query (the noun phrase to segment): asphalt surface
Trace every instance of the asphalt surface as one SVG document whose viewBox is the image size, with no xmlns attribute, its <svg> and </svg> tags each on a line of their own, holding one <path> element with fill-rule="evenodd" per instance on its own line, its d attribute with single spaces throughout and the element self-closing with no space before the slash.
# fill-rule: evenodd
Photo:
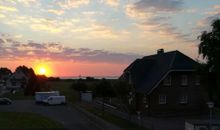
<svg viewBox="0 0 220 130">
<path fill-rule="evenodd" d="M 25 112 L 37 113 L 50 118 L 61 123 L 66 128 L 69 130 L 98 130 L 101 129 L 97 127 L 97 124 L 95 124 L 88 118 L 73 107 L 67 105 L 65 106 L 48 106 L 38 105 L 32 100 L 27 100 L 23 101 L 22 99 L 21 101 L 17 100 L 19 101 L 15 101 L 10 105 L 0 105 L 0 110 L 3 111 Z"/>
</svg>

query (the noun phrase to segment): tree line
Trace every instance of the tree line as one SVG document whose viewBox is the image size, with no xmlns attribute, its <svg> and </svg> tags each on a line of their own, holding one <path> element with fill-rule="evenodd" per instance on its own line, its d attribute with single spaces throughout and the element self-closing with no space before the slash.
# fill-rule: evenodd
<svg viewBox="0 0 220 130">
<path fill-rule="evenodd" d="M 100 79 L 93 79 L 91 80 L 87 78 L 85 79 L 79 79 L 74 81 L 72 85 L 72 88 L 77 91 L 80 92 L 92 91 L 93 93 L 93 97 L 95 98 L 99 98 L 102 103 L 103 115 L 104 113 L 104 103 L 107 103 L 116 106 L 122 110 L 130 113 L 134 111 L 135 109 L 134 103 L 129 103 L 129 94 L 134 94 L 134 89 L 132 85 L 125 81 L 114 79 L 116 80 L 104 79 L 106 78 Z M 135 99 L 131 99 L 134 101 L 135 101 Z M 110 101 L 115 100 L 112 102 Z M 133 98 L 135 98 L 134 95 Z M 117 103 L 117 104 L 114 103 L 118 102 Z"/>
</svg>

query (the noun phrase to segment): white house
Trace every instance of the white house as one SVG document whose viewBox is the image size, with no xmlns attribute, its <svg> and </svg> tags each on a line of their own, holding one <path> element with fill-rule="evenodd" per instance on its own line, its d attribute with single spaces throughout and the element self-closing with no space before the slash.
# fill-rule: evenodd
<svg viewBox="0 0 220 130">
<path fill-rule="evenodd" d="M 27 85 L 28 77 L 21 71 L 19 70 L 15 72 L 6 80 L 6 88 L 9 89 L 18 89 L 23 88 Z"/>
<path fill-rule="evenodd" d="M 6 89 L 6 81 L 11 75 L 11 73 L 7 73 L 9 74 L 1 74 L 0 77 L 0 93 L 4 90 Z"/>
</svg>

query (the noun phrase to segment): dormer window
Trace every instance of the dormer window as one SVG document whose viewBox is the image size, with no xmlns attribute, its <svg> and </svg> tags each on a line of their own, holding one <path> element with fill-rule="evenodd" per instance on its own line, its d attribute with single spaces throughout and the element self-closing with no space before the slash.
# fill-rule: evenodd
<svg viewBox="0 0 220 130">
<path fill-rule="evenodd" d="M 171 76 L 168 76 L 164 79 L 163 84 L 165 86 L 171 86 Z"/>
<path fill-rule="evenodd" d="M 195 85 L 200 85 L 200 77 L 201 76 L 197 75 L 195 77 Z"/>
<path fill-rule="evenodd" d="M 188 79 L 187 75 L 182 75 L 181 78 L 181 85 L 183 86 L 187 86 L 188 84 Z"/>
</svg>

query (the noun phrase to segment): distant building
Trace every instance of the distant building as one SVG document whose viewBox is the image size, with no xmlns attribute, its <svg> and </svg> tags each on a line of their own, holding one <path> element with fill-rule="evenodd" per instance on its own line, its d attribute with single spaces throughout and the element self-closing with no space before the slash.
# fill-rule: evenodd
<svg viewBox="0 0 220 130">
<path fill-rule="evenodd" d="M 21 70 L 17 70 L 19 71 L 15 71 L 6 81 L 6 88 L 9 89 L 16 89 L 25 88 L 27 84 L 28 78 L 28 76 L 24 74 Z"/>
<path fill-rule="evenodd" d="M 6 82 L 8 78 L 13 74 L 9 72 L 4 72 L 6 73 L 1 73 L 0 76 L 0 93 L 4 90 L 6 89 Z"/>
<path fill-rule="evenodd" d="M 154 55 L 146 56 L 141 59 L 137 59 L 126 68 L 120 78 L 121 80 L 125 80 L 134 86 L 136 93 L 135 92 L 137 111 L 143 111 L 149 114 L 176 113 L 180 112 L 180 113 L 197 111 L 198 112 L 203 108 L 207 106 L 204 100 L 204 94 L 202 85 L 204 85 L 200 83 L 200 75 L 196 71 L 197 66 L 198 68 L 198 63 L 192 59 L 182 53 L 178 51 L 173 51 L 165 53 L 163 49 L 161 49 Z"/>
</svg>

